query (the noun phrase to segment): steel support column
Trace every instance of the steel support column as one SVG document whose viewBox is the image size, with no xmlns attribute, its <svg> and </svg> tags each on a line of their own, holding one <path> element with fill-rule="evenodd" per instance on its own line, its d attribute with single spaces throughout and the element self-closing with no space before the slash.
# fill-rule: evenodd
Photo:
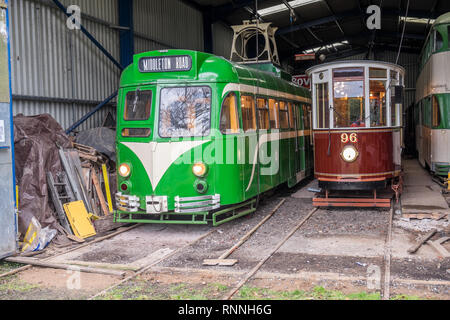
<svg viewBox="0 0 450 320">
<path fill-rule="evenodd" d="M 120 32 L 120 64 L 125 67 L 133 63 L 134 47 L 134 38 L 133 15 L 133 0 L 118 0 L 119 25 L 121 26 Z"/>
</svg>

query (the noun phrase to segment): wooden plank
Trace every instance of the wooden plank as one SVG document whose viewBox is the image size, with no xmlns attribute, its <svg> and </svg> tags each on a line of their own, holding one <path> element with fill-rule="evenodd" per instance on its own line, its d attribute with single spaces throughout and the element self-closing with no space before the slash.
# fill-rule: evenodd
<svg viewBox="0 0 450 320">
<path fill-rule="evenodd" d="M 116 271 L 112 270 L 108 270 L 96 268 L 79 266 L 74 266 L 62 264 L 46 262 L 35 259 L 30 258 L 16 257 L 11 257 L 4 260 L 15 263 L 17 263 L 41 267 L 57 269 L 72 270 L 80 271 L 81 272 L 92 273 L 109 275 L 121 277 L 125 276 L 125 272 Z"/>
<path fill-rule="evenodd" d="M 81 158 L 95 162 L 98 162 L 99 161 L 98 157 L 87 154 L 80 151 L 79 154 L 80 158 Z"/>
<path fill-rule="evenodd" d="M 105 164 L 102 164 L 102 169 L 104 182 L 106 195 L 107 196 L 107 200 L 109 211 L 109 213 L 113 214 L 113 207 L 111 195 L 109 180 L 109 176 L 107 170 L 107 168 Z"/>
<path fill-rule="evenodd" d="M 408 253 L 413 254 L 426 242 L 432 238 L 437 232 L 437 229 L 434 229 L 428 233 L 424 236 L 413 246 L 407 250 Z"/>
<path fill-rule="evenodd" d="M 403 218 L 412 219 L 416 219 L 420 220 L 427 219 L 432 219 L 437 221 L 447 216 L 447 213 L 443 213 L 435 212 L 433 213 L 403 213 L 402 216 Z"/>
<path fill-rule="evenodd" d="M 98 177 L 95 171 L 95 169 L 92 169 L 92 173 L 91 174 L 94 185 L 97 195 L 99 199 L 101 208 L 105 216 L 109 216 L 109 212 L 104 195 L 102 191 Z"/>
<path fill-rule="evenodd" d="M 203 261 L 203 265 L 208 266 L 217 266 L 215 265 L 224 266 L 234 266 L 239 261 L 236 259 L 206 259 Z"/>
<path fill-rule="evenodd" d="M 93 221 L 94 226 L 97 232 L 97 233 L 101 233 L 117 229 L 126 225 L 126 223 L 120 223 L 114 222 L 114 217 L 113 215 L 109 215 L 109 216 L 96 220 Z"/>
<path fill-rule="evenodd" d="M 446 238 L 442 238 L 435 241 L 429 241 L 427 242 L 432 248 L 436 250 L 441 257 L 446 258 L 450 257 L 450 253 L 442 246 L 442 244 L 450 239 L 449 237 L 444 237 Z"/>
<path fill-rule="evenodd" d="M 135 224 L 129 227 L 123 227 L 119 229 L 115 232 L 105 236 L 101 237 L 98 238 L 90 242 L 81 245 L 74 248 L 69 249 L 65 251 L 54 255 L 44 259 L 41 261 L 48 261 L 52 259 L 80 249 L 113 237 L 120 234 L 131 230 L 137 227 L 141 226 L 141 224 Z M 30 264 L 24 266 L 8 272 L 1 274 L 0 273 L 0 278 L 6 277 L 20 272 L 28 269 L 32 267 Z"/>
</svg>

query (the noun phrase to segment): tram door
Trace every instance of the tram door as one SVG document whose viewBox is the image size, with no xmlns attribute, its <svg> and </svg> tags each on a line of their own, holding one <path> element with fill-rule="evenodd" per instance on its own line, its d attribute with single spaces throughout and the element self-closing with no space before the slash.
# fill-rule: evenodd
<svg viewBox="0 0 450 320">
<path fill-rule="evenodd" d="M 248 199 L 257 195 L 259 187 L 259 176 L 258 151 L 258 132 L 257 128 L 256 105 L 255 96 L 250 94 L 241 94 L 240 101 L 242 117 L 243 130 L 244 134 L 240 136 L 240 140 L 238 143 L 238 156 L 242 170 L 243 194 L 244 199 Z"/>
<path fill-rule="evenodd" d="M 303 159 L 302 145 L 302 137 L 299 133 L 302 129 L 300 107 L 300 105 L 296 104 L 294 106 L 295 129 L 295 161 L 296 171 L 297 173 L 301 172 L 304 168 L 302 165 Z"/>
<path fill-rule="evenodd" d="M 312 122 L 312 115 L 311 106 L 303 105 L 302 107 L 304 135 L 304 146 L 305 150 L 304 154 L 305 158 L 305 165 L 304 169 L 308 171 L 308 170 L 312 169 L 314 156 L 313 155 L 313 145 Z"/>
</svg>

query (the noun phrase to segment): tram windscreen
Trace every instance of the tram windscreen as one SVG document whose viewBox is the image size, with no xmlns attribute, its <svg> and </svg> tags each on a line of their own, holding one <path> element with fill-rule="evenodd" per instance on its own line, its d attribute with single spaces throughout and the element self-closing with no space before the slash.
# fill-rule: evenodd
<svg viewBox="0 0 450 320">
<path fill-rule="evenodd" d="M 364 80 L 351 80 L 349 81 L 334 81 L 334 127 L 338 128 L 359 127 L 364 127 L 365 125 L 364 87 Z"/>
<path fill-rule="evenodd" d="M 150 118 L 152 99 L 152 90 L 142 90 L 137 89 L 136 91 L 131 91 L 127 93 L 126 97 L 124 113 L 124 120 L 129 121 L 147 120 Z"/>
<path fill-rule="evenodd" d="M 164 138 L 181 137 L 204 136 L 209 135 L 211 123 L 211 89 L 208 87 L 174 87 L 170 88 L 165 88 L 161 90 L 159 121 L 159 135 Z"/>
</svg>

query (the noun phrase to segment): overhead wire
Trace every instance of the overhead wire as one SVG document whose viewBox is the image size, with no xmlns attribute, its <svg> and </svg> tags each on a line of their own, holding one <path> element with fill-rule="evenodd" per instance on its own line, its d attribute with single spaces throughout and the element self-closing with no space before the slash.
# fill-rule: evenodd
<svg viewBox="0 0 450 320">
<path fill-rule="evenodd" d="M 403 43 L 406 26 L 407 19 L 409 14 L 409 10 L 410 0 L 408 0 L 406 9 L 405 18 L 403 24 L 403 29 L 398 52 L 395 64 L 398 64 L 399 59 Z"/>
</svg>

